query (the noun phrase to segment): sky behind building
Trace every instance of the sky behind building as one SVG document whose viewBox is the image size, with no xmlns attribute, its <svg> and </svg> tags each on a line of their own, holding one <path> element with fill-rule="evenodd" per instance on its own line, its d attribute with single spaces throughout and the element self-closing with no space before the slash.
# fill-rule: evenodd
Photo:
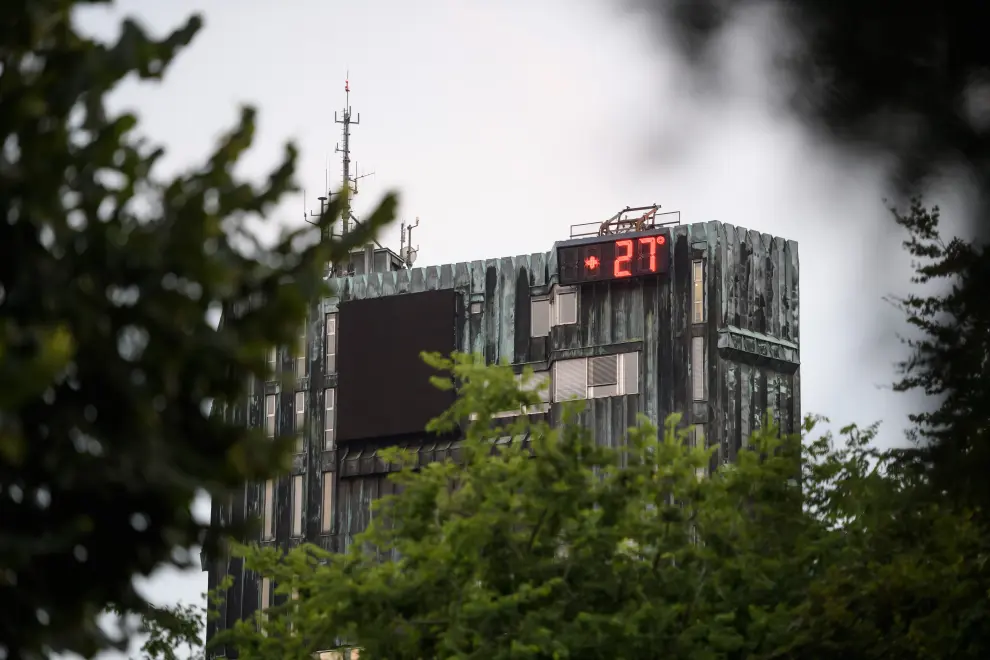
<svg viewBox="0 0 990 660">
<path fill-rule="evenodd" d="M 194 12 L 205 14 L 205 30 L 174 64 L 162 86 L 128 83 L 113 97 L 114 108 L 134 108 L 141 117 L 141 132 L 167 147 L 166 169 L 197 166 L 236 119 L 238 104 L 251 103 L 259 109 L 258 140 L 242 171 L 259 178 L 278 163 L 284 142 L 292 138 L 301 148 L 298 177 L 307 194 L 289 197 L 260 232 L 273 237 L 278 222 L 298 227 L 305 211 L 317 209 L 327 176 L 334 191 L 340 187 L 339 126 L 333 120 L 344 104 L 344 80 L 349 71 L 352 108 L 362 119 L 352 132 L 353 157 L 360 173 L 376 172 L 361 182 L 355 210 L 359 218 L 390 188 L 400 191 L 400 220 L 422 219 L 414 240 L 420 247 L 418 266 L 545 251 L 568 234 L 570 224 L 603 220 L 623 207 L 659 203 L 666 210 L 680 210 L 684 223 L 717 220 L 799 241 L 801 263 L 802 402 L 805 412 L 823 413 L 840 423 L 884 421 L 881 443 L 900 443 L 909 399 L 889 390 L 901 348 L 893 334 L 899 312 L 881 302 L 884 295 L 904 291 L 911 271 L 887 220 L 880 165 L 818 145 L 779 107 L 761 46 L 775 37 L 757 22 L 740 28 L 726 44 L 726 94 L 702 97 L 673 54 L 657 48 L 653 25 L 605 0 L 420 0 L 314 1 L 126 0 L 111 11 L 100 8 L 80 12 L 81 23 L 96 34 L 114 36 L 121 15 L 134 15 L 159 36 Z M 158 602 L 192 601 L 206 588 L 206 573 L 164 571 L 145 585 Z M 398 250 L 399 221 L 381 239 Z M 946 216 L 963 201 L 940 196 Z"/>
</svg>

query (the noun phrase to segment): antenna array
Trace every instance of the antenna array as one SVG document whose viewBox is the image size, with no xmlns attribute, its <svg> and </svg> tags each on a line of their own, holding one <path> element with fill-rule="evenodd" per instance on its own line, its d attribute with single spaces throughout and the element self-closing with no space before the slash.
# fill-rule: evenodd
<svg viewBox="0 0 990 660">
<path fill-rule="evenodd" d="M 356 161 L 354 165 L 355 173 L 351 173 L 351 126 L 360 125 L 360 114 L 353 113 L 349 100 L 349 71 L 345 83 L 345 105 L 343 110 L 334 113 L 334 122 L 341 125 L 341 141 L 335 145 L 335 153 L 342 153 L 342 167 L 341 192 L 348 191 L 341 213 L 342 227 L 342 235 L 348 235 L 351 221 L 360 225 L 358 218 L 352 213 L 351 196 L 358 194 L 358 182 L 366 177 L 373 176 L 375 172 L 358 174 Z M 418 249 L 411 246 L 412 229 L 419 225 L 419 217 L 414 225 L 402 224 L 400 257 L 406 268 L 411 267 L 415 260 Z M 313 219 L 322 217 L 326 211 L 330 197 L 340 193 L 329 190 L 329 162 L 325 172 L 325 195 L 318 197 L 320 204 L 319 214 L 307 210 L 304 190 L 304 219 L 311 224 L 317 224 Z M 324 240 L 332 239 L 334 227 L 330 226 Z M 344 269 L 337 274 L 342 274 L 350 268 L 347 264 L 342 264 Z M 331 263 L 328 274 L 338 270 Z M 383 247 L 376 240 L 377 247 Z M 407 231 L 409 240 L 406 245 Z"/>
</svg>

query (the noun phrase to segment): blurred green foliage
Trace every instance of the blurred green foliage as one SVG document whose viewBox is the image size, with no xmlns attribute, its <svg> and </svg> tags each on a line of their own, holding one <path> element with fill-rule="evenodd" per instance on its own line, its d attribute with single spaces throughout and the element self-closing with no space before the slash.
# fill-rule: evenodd
<svg viewBox="0 0 990 660">
<path fill-rule="evenodd" d="M 895 222 L 907 232 L 903 246 L 913 260 L 915 271 L 913 292 L 894 301 L 906 315 L 909 329 L 903 336 L 910 353 L 899 365 L 901 377 L 895 385 L 898 391 L 919 391 L 929 396 L 931 403 L 911 415 L 911 434 L 917 445 L 904 456 L 925 472 L 935 493 L 974 508 L 982 524 L 990 529 L 990 489 L 987 485 L 987 475 L 990 471 L 990 295 L 990 254 L 985 243 L 945 235 L 938 206 L 928 207 L 917 197 L 904 209 L 890 208 Z"/>
<path fill-rule="evenodd" d="M 217 536 L 193 518 L 191 507 L 197 492 L 219 493 L 279 470 L 292 439 L 267 442 L 260 434 L 210 415 L 210 408 L 241 397 L 249 375 L 264 376 L 268 348 L 292 345 L 313 301 L 324 293 L 324 266 L 367 242 L 394 214 L 396 199 L 391 196 L 345 240 L 319 241 L 320 235 L 341 212 L 340 196 L 315 227 L 283 234 L 274 246 L 259 243 L 244 224 L 250 218 L 266 218 L 293 186 L 296 149 L 287 145 L 283 159 L 260 185 L 235 177 L 234 168 L 253 141 L 255 114 L 249 107 L 203 163 L 187 164 L 177 176 L 158 176 L 155 167 L 163 152 L 136 135 L 136 117 L 108 112 L 103 100 L 127 75 L 157 81 L 202 26 L 197 16 L 162 40 L 151 39 L 135 22 L 125 21 L 116 43 L 102 44 L 80 33 L 73 22 L 74 0 L 11 0 L 0 5 L 0 341 L 0 652 L 7 658 L 37 657 L 52 651 L 76 651 L 88 657 L 111 642 L 95 623 L 107 606 L 139 614 L 153 613 L 132 582 L 164 563 L 191 565 L 187 549 Z M 214 319 L 222 309 L 225 318 L 217 329 Z"/>
<path fill-rule="evenodd" d="M 901 469 L 899 452 L 873 449 L 874 428 L 843 428 L 841 441 L 826 433 L 814 439 L 816 419 L 807 420 L 803 436 L 782 436 L 768 419 L 733 464 L 705 477 L 711 449 L 692 445 L 676 414 L 658 431 L 643 418 L 620 449 L 598 446 L 570 409 L 559 429 L 521 417 L 508 426 L 494 426 L 490 414 L 538 402 L 536 393 L 519 391 L 510 368 L 485 366 L 468 356 L 432 356 L 427 358 L 459 384 L 459 399 L 449 412 L 431 424 L 435 430 L 466 427 L 463 463 L 446 462 L 392 473 L 403 492 L 378 501 L 370 528 L 341 556 L 308 545 L 291 550 L 238 546 L 250 569 L 275 581 L 276 605 L 220 634 L 213 643 L 235 646 L 241 659 L 306 658 L 316 651 L 345 646 L 359 647 L 361 658 L 513 658 L 985 658 L 989 643 L 987 539 L 966 510 L 932 500 L 917 471 Z M 387 459 L 401 464 L 416 460 L 396 448 Z"/>
<path fill-rule="evenodd" d="M 924 0 L 879 1 L 789 0 L 625 0 L 618 5 L 657 20 L 652 33 L 664 47 L 673 46 L 691 66 L 692 80 L 718 81 L 718 76 L 708 76 L 733 56 L 722 38 L 734 28 L 774 15 L 776 24 L 758 37 L 771 52 L 775 88 L 783 92 L 791 108 L 819 138 L 890 167 L 891 181 L 904 194 L 914 193 L 935 180 L 976 187 L 980 202 L 973 217 L 962 218 L 986 232 L 990 227 L 990 131 L 986 130 L 990 119 L 990 52 L 985 43 L 985 26 L 990 24 L 990 4 L 982 0 L 931 2 Z"/>
</svg>

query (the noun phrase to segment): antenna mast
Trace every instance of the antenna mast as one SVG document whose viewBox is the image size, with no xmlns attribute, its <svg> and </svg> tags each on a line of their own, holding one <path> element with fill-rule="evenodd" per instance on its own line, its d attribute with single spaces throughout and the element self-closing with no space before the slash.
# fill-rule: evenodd
<svg viewBox="0 0 990 660">
<path fill-rule="evenodd" d="M 360 125 L 360 113 L 354 118 L 349 101 L 349 71 L 345 80 L 345 106 L 340 116 L 335 111 L 335 122 L 342 125 L 342 147 L 338 144 L 334 151 L 343 154 L 342 190 L 351 191 L 350 186 L 357 183 L 350 175 L 350 129 L 351 125 Z M 351 216 L 350 203 L 350 195 L 346 195 L 342 212 L 342 233 L 345 237 L 348 233 Z"/>
<path fill-rule="evenodd" d="M 354 114 L 349 102 L 349 70 L 345 80 L 345 106 L 342 112 L 335 111 L 334 118 L 335 123 L 342 125 L 342 143 L 338 142 L 335 148 L 335 153 L 342 153 L 342 187 L 341 192 L 347 192 L 341 212 L 342 228 L 342 235 L 346 236 L 349 232 L 351 221 L 360 224 L 351 209 L 351 196 L 358 193 L 358 180 L 374 175 L 375 172 L 357 175 L 351 175 L 351 164 L 350 131 L 351 125 L 360 125 L 360 113 Z M 318 197 L 320 204 L 320 215 L 310 212 L 308 217 L 321 217 L 325 212 L 331 195 L 340 194 L 329 191 L 328 167 L 326 171 L 327 180 L 325 184 L 327 188 L 325 195 Z M 334 227 L 330 226 L 323 240 L 332 240 Z M 346 262 L 342 267 L 344 273 L 350 269 Z M 330 268 L 332 273 L 335 269 L 332 264 Z M 309 223 L 309 218 L 304 218 Z"/>
</svg>

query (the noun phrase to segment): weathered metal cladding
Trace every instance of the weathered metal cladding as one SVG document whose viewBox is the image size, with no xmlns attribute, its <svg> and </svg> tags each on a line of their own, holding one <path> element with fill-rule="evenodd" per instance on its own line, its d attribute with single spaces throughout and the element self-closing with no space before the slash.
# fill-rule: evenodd
<svg viewBox="0 0 990 660">
<path fill-rule="evenodd" d="M 532 353 L 530 343 L 530 295 L 547 292 L 550 280 L 547 252 L 527 255 L 372 274 L 331 280 L 334 295 L 323 302 L 320 316 L 337 311 L 340 304 L 348 301 L 442 289 L 455 289 L 462 297 L 465 322 L 458 325 L 460 335 L 457 342 L 459 350 L 484 355 L 489 363 L 505 362 L 517 364 L 546 360 L 545 351 Z M 388 469 L 377 457 L 379 447 L 372 443 L 349 443 L 336 451 L 333 463 L 324 466 L 336 473 L 334 538 L 324 542 L 333 549 L 345 550 L 366 527 L 372 516 L 371 502 L 392 488 L 387 479 Z M 424 461 L 443 460 L 458 451 L 451 439 L 439 439 L 424 432 L 422 438 L 408 441 Z M 310 502 L 320 503 L 318 495 Z"/>
<path fill-rule="evenodd" d="M 719 446 L 719 461 L 731 462 L 742 444 L 762 423 L 767 412 L 787 432 L 797 431 L 801 422 L 800 387 L 800 323 L 798 246 L 796 242 L 723 223 L 712 222 L 693 226 L 692 241 L 704 241 L 707 260 L 710 266 L 706 271 L 707 289 L 710 293 L 706 307 L 709 321 L 706 331 L 709 355 L 717 354 L 718 359 L 708 361 L 709 390 L 704 415 L 709 443 Z"/>
<path fill-rule="evenodd" d="M 388 441 L 348 443 L 326 449 L 323 445 L 324 390 L 336 386 L 336 374 L 325 372 L 325 317 L 347 301 L 451 288 L 462 294 L 463 323 L 458 324 L 458 349 L 483 355 L 487 361 L 547 367 L 555 360 L 630 351 L 641 351 L 638 394 L 585 401 L 580 420 L 602 444 L 618 445 L 641 412 L 660 425 L 671 413 L 683 413 L 683 423 L 701 425 L 710 446 L 720 448 L 713 462 L 731 460 L 750 433 L 760 425 L 767 409 L 786 431 L 796 430 L 800 422 L 798 254 L 797 243 L 716 221 L 671 227 L 669 273 L 659 277 L 581 285 L 578 295 L 578 323 L 552 327 L 548 337 L 530 337 L 531 297 L 549 294 L 556 279 L 556 254 L 551 252 L 362 275 L 330 280 L 334 294 L 314 304 L 308 323 L 308 376 L 295 380 L 295 388 L 307 391 L 304 453 L 294 458 L 291 473 L 304 475 L 306 497 L 303 509 L 305 538 L 332 551 L 345 551 L 373 517 L 371 503 L 394 487 L 387 477 L 392 468 L 378 456 Z M 293 386 L 257 382 L 243 408 L 229 412 L 253 427 L 264 426 L 264 394 L 278 394 L 277 430 L 285 434 L 294 433 Z M 235 577 L 221 620 L 228 625 L 257 609 L 258 584 L 235 559 L 213 563 L 212 584 L 228 572 Z M 249 485 L 228 505 L 214 502 L 214 515 L 236 520 L 261 515 L 263 485 Z M 402 440 L 406 447 L 419 452 L 421 463 L 458 457 L 458 440 L 425 434 Z M 288 548 L 300 541 L 288 538 L 291 512 L 291 474 L 277 480 L 275 500 L 276 538 L 272 543 Z M 702 324 L 692 318 L 692 262 L 704 262 L 705 315 Z M 332 474 L 334 487 L 332 534 L 321 534 L 323 473 Z M 692 372 L 701 367 L 706 373 L 705 397 L 695 401 L 691 390 Z M 705 364 L 691 364 L 691 337 L 705 338 Z M 280 350 L 279 366 L 284 375 L 292 372 L 292 354 Z M 548 418 L 558 421 L 562 406 L 553 404 Z"/>
<path fill-rule="evenodd" d="M 551 332 L 551 358 L 600 354 L 628 342 L 639 342 L 642 353 L 639 395 L 614 398 L 608 405 L 590 400 L 581 422 L 595 431 L 600 442 L 614 443 L 635 420 L 636 413 L 614 399 L 636 398 L 639 411 L 659 425 L 672 413 L 681 413 L 685 423 L 700 425 L 709 444 L 720 447 L 718 460 L 731 460 L 752 431 L 759 427 L 767 410 L 785 431 L 796 430 L 800 423 L 798 255 L 795 242 L 717 222 L 672 227 L 670 270 L 667 277 L 583 284 L 579 297 L 579 324 L 556 327 Z M 691 314 L 691 268 L 696 259 L 704 263 L 705 316 L 702 323 L 694 323 Z M 705 397 L 694 401 L 690 386 L 693 369 L 706 369 Z M 693 365 L 691 359 L 691 337 L 705 338 L 705 365 Z"/>
</svg>

